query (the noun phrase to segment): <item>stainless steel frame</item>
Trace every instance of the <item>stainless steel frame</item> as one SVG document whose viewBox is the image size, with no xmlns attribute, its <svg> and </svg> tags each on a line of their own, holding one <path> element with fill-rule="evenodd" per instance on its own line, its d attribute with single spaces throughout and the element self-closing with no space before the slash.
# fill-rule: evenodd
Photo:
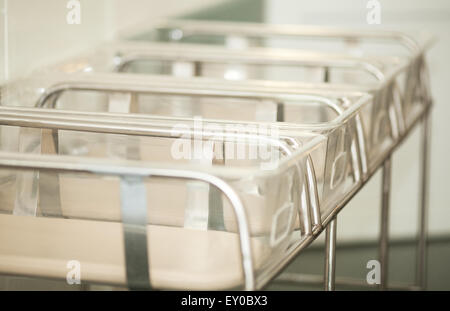
<svg viewBox="0 0 450 311">
<path fill-rule="evenodd" d="M 266 276 L 255 278 L 251 257 L 250 236 L 245 210 L 238 196 L 235 192 L 221 176 L 238 176 L 236 169 L 231 175 L 223 170 L 211 171 L 215 174 L 187 169 L 183 165 L 175 168 L 171 167 L 157 166 L 135 161 L 126 161 L 126 167 L 123 161 L 87 159 L 78 157 L 47 155 L 34 155 L 0 152 L 0 167 L 31 169 L 35 169 L 52 172 L 86 172 L 96 174 L 116 175 L 121 176 L 121 192 L 124 196 L 121 201 L 124 226 L 124 237 L 128 286 L 132 289 L 143 289 L 150 287 L 146 241 L 146 223 L 141 220 L 146 219 L 145 189 L 142 189 L 142 178 L 153 176 L 199 180 L 207 182 L 216 187 L 227 196 L 232 204 L 238 224 L 245 284 L 244 289 L 251 290 L 261 288 Z M 177 119 L 150 117 L 146 119 L 136 115 L 124 115 L 120 114 L 72 112 L 32 108 L 22 108 L 0 107 L 0 124 L 4 125 L 37 128 L 45 130 L 68 130 L 115 134 L 138 135 L 144 135 L 160 137 L 167 135 L 171 136 L 169 125 L 182 121 Z M 303 152 L 323 141 L 324 137 L 299 132 L 295 128 L 288 132 L 309 136 L 313 139 L 300 150 L 292 153 L 292 158 L 280 162 L 280 167 L 293 164 L 298 166 L 297 159 Z M 311 238 L 311 228 L 306 228 L 306 234 L 295 244 L 301 246 Z M 310 215 L 309 211 L 302 213 L 301 222 L 311 225 Z M 310 181 L 315 182 L 314 170 L 306 170 L 307 177 Z M 273 141 L 268 137 L 258 136 L 258 139 Z M 227 134 L 227 136 L 248 136 L 240 134 Z M 305 188 L 306 193 L 310 190 L 312 186 Z M 296 250 L 292 249 L 290 254 Z M 184 121 L 189 122 L 190 118 Z"/>
<path fill-rule="evenodd" d="M 338 40 L 354 44 L 363 41 L 387 41 L 402 46 L 407 50 L 410 58 L 409 67 L 409 72 L 419 71 L 421 83 L 417 84 L 411 83 L 412 78 L 408 78 L 405 97 L 410 97 L 405 101 L 410 101 L 417 86 L 421 87 L 422 99 L 427 105 L 431 102 L 427 82 L 423 72 L 427 69 L 424 64 L 424 53 L 434 42 L 434 38 L 429 36 L 423 37 L 421 42 L 403 33 L 391 31 L 355 30 L 308 26 L 288 25 L 275 25 L 244 23 L 221 22 L 213 21 L 173 20 L 160 23 L 151 27 L 136 29 L 122 36 L 127 38 L 136 37 L 137 33 L 144 34 L 148 29 L 152 29 L 151 40 L 157 40 L 176 42 L 183 42 L 184 38 L 194 35 L 217 36 L 224 38 L 233 37 L 243 39 L 240 45 L 227 46 L 231 48 L 240 49 L 248 49 L 249 41 L 256 39 L 277 38 L 290 38 L 295 40 L 314 39 L 318 41 L 323 40 Z M 426 289 L 426 247 L 428 184 L 428 175 L 429 123 L 430 115 L 427 108 L 423 118 L 421 174 L 420 209 L 420 218 L 418 238 L 416 284 L 422 289 Z M 388 267 L 387 261 L 389 214 L 390 181 L 391 169 L 390 156 L 388 156 L 383 166 L 382 205 L 382 213 L 380 237 L 380 259 L 382 267 L 382 275 L 381 288 L 386 290 Z M 401 133 L 407 133 L 411 124 L 406 124 L 406 120 L 399 124 Z M 163 39 L 159 35 L 159 31 L 166 31 L 170 34 L 176 34 Z M 327 267 L 333 266 L 328 259 L 333 260 L 334 256 L 327 253 Z M 327 247 L 332 244 L 327 228 Z M 140 36 L 139 40 L 147 40 L 146 36 Z M 326 281 L 326 288 L 332 287 Z M 329 75 L 325 74 L 325 83 Z M 327 276 L 326 280 L 333 279 Z"/>
<path fill-rule="evenodd" d="M 34 123 L 42 127 L 42 119 L 46 115 L 48 118 L 52 114 L 64 116 L 66 113 L 62 111 L 40 110 L 31 109 L 36 113 L 37 113 L 36 118 L 26 121 L 26 109 L 22 108 L 5 108 L 7 107 L 1 109 L 5 112 L 0 115 L 2 120 L 8 124 L 12 124 L 12 120 L 6 121 L 10 118 L 6 116 L 15 116 L 14 119 L 18 122 L 17 125 L 29 126 Z M 293 248 L 291 253 L 282 260 L 281 264 L 274 268 L 269 274 L 263 275 L 259 278 L 258 285 L 257 287 L 251 287 L 247 286 L 247 289 L 256 288 L 261 288 L 271 280 L 302 250 L 306 247 L 320 234 L 323 229 L 317 229 L 314 234 L 306 237 L 304 241 Z M 333 211 L 323 223 L 324 227 L 328 226 L 341 209 L 359 190 L 363 185 L 348 195 L 344 201 L 337 205 Z M 328 280 L 333 280 L 333 265 L 331 260 L 336 257 L 332 247 L 330 247 L 327 263 L 330 272 L 328 276 Z M 93 131 L 99 131 L 98 124 L 103 124 L 97 120 L 93 123 Z M 389 154 L 393 152 L 398 145 L 407 136 L 403 136 L 399 142 L 391 148 Z M 89 122 L 89 118 L 85 117 L 90 113 L 77 113 L 83 117 L 84 122 Z M 58 127 L 51 117 L 48 124 L 52 127 Z M 80 129 L 84 127 L 78 127 L 77 122 L 70 122 L 71 126 L 75 126 L 75 129 Z M 116 131 L 109 126 L 104 127 L 107 132 Z M 126 133 L 130 133 L 130 130 L 124 130 L 123 124 L 118 128 Z M 333 234 L 330 235 L 330 246 L 333 246 Z M 414 122 L 413 126 L 422 119 L 418 118 Z M 424 111 L 422 115 L 426 115 L 429 111 L 428 109 Z M 143 117 L 141 116 L 136 117 L 142 121 Z M 109 118 L 114 114 L 106 114 Z M 129 121 L 125 121 L 126 125 L 131 123 Z M 8 111 L 13 112 L 8 115 Z M 136 131 L 135 127 L 132 131 Z M 329 232 L 332 233 L 333 229 Z"/>
<path fill-rule="evenodd" d="M 178 37 L 171 37 L 171 41 L 179 41 L 186 37 L 193 35 L 203 35 L 232 36 L 256 38 L 284 37 L 299 40 L 306 39 L 329 40 L 336 40 L 352 42 L 369 41 L 373 41 L 378 40 L 382 42 L 390 41 L 392 43 L 398 44 L 413 52 L 425 50 L 433 44 L 434 38 L 423 33 L 420 41 L 405 33 L 394 31 L 365 29 L 359 30 L 322 26 L 290 25 L 286 24 L 282 25 L 241 22 L 231 22 L 188 20 L 173 20 L 163 21 L 149 25 L 144 25 L 139 28 L 132 29 L 127 33 L 123 32 L 120 37 L 127 38 L 141 36 L 150 30 L 154 33 L 162 30 L 177 31 Z"/>
<path fill-rule="evenodd" d="M 217 47 L 181 44 L 142 43 L 126 42 L 119 42 L 107 47 L 106 50 L 118 55 L 113 62 L 111 54 L 111 70 L 119 72 L 125 71 L 127 67 L 135 61 L 150 60 L 162 60 L 196 63 L 197 72 L 195 76 L 201 76 L 201 63 L 238 64 L 272 66 L 276 65 L 321 68 L 328 72 L 331 68 L 338 69 L 345 68 L 363 72 L 375 78 L 378 82 L 371 85 L 360 85 L 337 83 L 331 83 L 319 87 L 317 83 L 308 85 L 294 82 L 271 82 L 272 86 L 283 87 L 287 89 L 310 88 L 320 87 L 324 90 L 331 90 L 368 92 L 374 95 L 376 103 L 382 103 L 389 106 L 389 110 L 384 117 L 389 119 L 392 135 L 396 137 L 403 134 L 410 121 L 405 119 L 403 108 L 407 109 L 412 98 L 405 98 L 399 91 L 398 81 L 394 80 L 401 73 L 410 70 L 407 63 L 395 57 L 381 59 L 364 57 L 354 57 L 342 54 L 303 52 L 292 50 L 263 49 L 257 48 L 246 50 L 225 50 Z M 242 81 L 236 82 L 222 81 L 222 87 L 229 87 L 234 86 L 238 91 L 247 87 L 258 86 L 264 93 L 264 88 L 271 88 L 261 82 L 247 80 L 242 87 Z M 408 89 L 417 84 L 417 77 L 411 74 L 407 76 Z M 376 169 L 376 167 L 369 167 L 363 158 L 363 170 L 365 176 L 367 171 Z M 94 64 L 91 69 L 95 72 L 102 72 L 107 68 L 96 68 Z M 372 122 L 377 123 L 380 116 L 374 113 Z M 208 83 L 220 85 L 212 79 Z M 89 66 L 89 61 L 84 65 Z"/>
<path fill-rule="evenodd" d="M 420 205 L 420 214 L 426 216 L 420 218 L 420 227 L 418 235 L 418 243 L 423 248 L 417 251 L 416 272 L 416 280 L 415 284 L 400 284 L 396 283 L 392 284 L 385 282 L 385 289 L 400 290 L 422 290 L 426 289 L 424 279 L 421 278 L 422 284 L 419 283 L 420 277 L 424 277 L 426 270 L 425 262 L 427 256 L 426 252 L 427 230 L 427 205 Z M 273 280 L 283 282 L 305 284 L 324 284 L 324 277 L 312 275 L 291 273 L 283 273 Z M 323 228 L 329 228 L 330 224 L 335 218 L 341 210 L 364 185 L 376 172 L 372 172 L 367 179 L 358 190 L 349 195 L 346 200 L 337 206 L 324 222 Z M 360 280 L 344 278 L 337 278 L 330 273 L 325 280 L 335 280 L 335 284 L 346 286 L 374 286 L 367 284 L 365 280 Z M 328 245 L 333 245 L 333 235 L 331 234 L 326 239 L 325 266 L 333 267 L 332 261 L 336 255 Z M 412 122 L 411 129 L 417 126 L 431 115 L 431 104 Z M 401 137 L 397 144 L 390 149 L 388 159 L 395 151 L 409 136 L 412 131 L 410 130 L 402 137 Z M 428 187 L 425 180 L 421 180 L 421 188 L 423 190 L 420 194 L 420 199 L 425 198 Z M 422 165 L 421 170 L 421 174 L 429 174 L 428 170 L 423 168 L 427 167 Z M 429 143 L 427 136 L 422 135 L 422 143 Z M 386 242 L 387 232 L 384 232 L 382 240 Z M 389 170 L 384 172 L 384 177 L 388 177 Z M 387 206 L 382 204 L 382 209 L 386 210 Z M 377 165 L 381 166 L 385 163 L 382 161 Z M 314 240 L 312 240 L 304 246 L 308 246 Z M 425 164 L 424 157 L 422 157 L 422 164 Z M 428 154 L 429 149 L 426 150 L 425 154 Z M 422 131 L 423 135 L 425 132 L 429 133 L 428 131 Z M 290 257 L 288 263 L 293 259 Z M 385 196 L 389 192 L 384 192 Z M 332 268 L 328 271 L 334 271 Z M 383 249 L 385 248 L 386 244 L 384 244 Z M 387 255 L 386 251 L 383 256 Z M 322 232 L 320 231 L 317 236 Z"/>
<path fill-rule="evenodd" d="M 283 128 L 288 127 L 320 133 L 330 132 L 342 123 L 358 110 L 361 102 L 369 100 L 369 96 L 355 92 L 342 92 L 330 90 L 325 93 L 313 89 L 301 91 L 291 89 L 288 94 L 284 88 L 268 87 L 264 92 L 257 88 L 249 88 L 243 91 L 221 88 L 219 81 L 206 86 L 200 81 L 195 80 L 186 85 L 176 80 L 172 81 L 153 77 L 134 75 L 92 74 L 87 76 L 72 76 L 59 78 L 59 82 L 47 88 L 37 102 L 36 107 L 55 107 L 56 100 L 64 91 L 91 91 L 106 92 L 111 91 L 129 93 L 134 95 L 141 94 L 163 94 L 194 96 L 199 97 L 208 96 L 220 98 L 241 99 L 272 100 L 282 104 L 286 100 L 314 99 L 325 103 L 341 115 L 332 122 L 313 124 L 300 124 L 285 122 L 277 114 L 278 127 Z M 357 136 L 353 143 L 355 147 L 352 151 L 352 158 L 355 165 L 354 173 L 356 182 L 365 177 L 366 172 L 362 164 L 368 162 L 364 143 L 365 139 L 360 117 L 357 116 L 355 125 Z M 322 226 L 319 208 L 318 198 L 312 197 L 313 231 Z M 344 102 L 349 108 L 344 109 L 338 105 L 335 99 Z M 362 100 L 350 100 L 346 98 L 362 97 Z M 214 122 L 228 122 L 223 120 L 214 120 Z M 143 118 L 149 118 L 148 116 L 139 115 Z M 311 188 L 316 183 L 310 182 Z"/>
<path fill-rule="evenodd" d="M 398 141 L 389 150 L 372 168 L 367 170 L 367 175 L 360 187 L 347 195 L 322 222 L 323 227 L 318 228 L 301 243 L 294 247 L 289 255 L 284 258 L 279 266 L 275 267 L 257 281 L 255 286 L 254 277 L 249 271 L 248 257 L 242 256 L 247 289 L 261 288 L 277 275 L 287 263 L 318 236 L 326 226 L 325 289 L 333 290 L 335 286 L 336 232 L 337 214 L 343 207 L 374 173 L 378 167 L 383 166 L 382 207 L 382 215 L 380 237 L 380 260 L 382 267 L 381 289 L 390 288 L 388 281 L 388 241 L 391 156 L 395 149 L 407 136 L 418 122 L 423 121 L 421 163 L 420 220 L 418 236 L 418 247 L 416 277 L 416 285 L 410 288 L 426 289 L 427 212 L 428 192 L 430 116 L 431 98 L 429 93 L 426 69 L 424 59 L 425 49 L 431 45 L 431 40 L 426 40 L 423 44 L 403 34 L 394 32 L 383 32 L 349 31 L 286 26 L 267 26 L 246 24 L 187 22 L 178 23 L 174 22 L 168 26 L 190 33 L 210 33 L 222 35 L 229 34 L 241 36 L 264 36 L 278 35 L 321 39 L 326 38 L 347 40 L 351 41 L 389 39 L 395 42 L 397 40 L 411 52 L 408 62 L 385 72 L 382 58 L 355 58 L 330 55 L 326 62 L 320 57 L 291 51 L 250 49 L 246 51 L 233 51 L 184 45 L 176 49 L 176 45 L 167 46 L 155 44 L 151 45 L 134 43 L 119 44 L 123 53 L 116 65 L 116 70 L 120 71 L 135 60 L 149 57 L 181 59 L 196 63 L 196 71 L 201 70 L 198 66 L 198 60 L 214 63 L 218 61 L 236 62 L 248 64 L 256 64 L 270 62 L 276 64 L 290 64 L 323 67 L 327 79 L 329 66 L 358 67 L 369 72 L 382 82 L 372 87 L 367 88 L 355 87 L 356 90 L 370 91 L 376 94 L 382 89 L 389 90 L 394 96 L 400 97 L 403 107 L 393 105 L 396 122 L 392 122 L 393 126 L 398 126 Z M 240 82 L 226 85 L 217 84 L 218 88 L 233 88 L 239 92 L 245 92 L 246 88 L 254 86 L 266 87 L 263 83 L 251 81 L 241 87 Z M 405 84 L 405 94 L 399 96 L 398 87 L 392 80 L 401 72 L 406 70 L 408 74 Z M 418 98 L 425 104 L 418 111 L 410 111 L 409 105 Z M 4 159 L 0 156 L 0 166 L 14 164 L 6 154 Z M 291 88 L 300 84 L 284 83 L 278 85 Z M 31 156 L 18 165 L 24 167 L 31 164 L 26 160 L 31 160 Z M 55 94 L 71 86 L 56 88 Z M 48 97 L 39 102 L 41 106 L 47 101 Z M 297 280 L 301 278 L 291 277 L 284 279 Z M 352 86 L 341 86 L 349 90 Z M 397 63 L 392 57 L 389 62 Z M 383 95 L 379 100 L 387 100 Z M 310 166 L 310 174 L 315 169 Z M 57 170 L 63 168 L 51 167 Z"/>
</svg>

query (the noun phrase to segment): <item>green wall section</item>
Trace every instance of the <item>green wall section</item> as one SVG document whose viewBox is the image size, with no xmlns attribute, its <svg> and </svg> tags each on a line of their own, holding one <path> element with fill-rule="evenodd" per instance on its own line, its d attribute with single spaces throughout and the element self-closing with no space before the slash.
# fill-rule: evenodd
<svg viewBox="0 0 450 311">
<path fill-rule="evenodd" d="M 225 2 L 220 5 L 205 9 L 200 11 L 194 12 L 184 16 L 180 16 L 180 18 L 185 19 L 210 20 L 235 21 L 260 22 L 264 20 L 264 0 L 231 0 L 226 2 Z"/>
</svg>

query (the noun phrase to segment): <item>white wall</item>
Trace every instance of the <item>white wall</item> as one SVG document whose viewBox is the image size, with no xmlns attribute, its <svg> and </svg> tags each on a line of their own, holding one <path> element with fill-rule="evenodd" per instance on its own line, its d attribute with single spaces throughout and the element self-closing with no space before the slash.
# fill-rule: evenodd
<svg viewBox="0 0 450 311">
<path fill-rule="evenodd" d="M 450 80 L 450 0 L 396 0 L 380 0 L 382 21 L 381 25 L 367 25 L 366 20 L 367 11 L 367 0 L 266 0 L 266 20 L 271 23 L 295 23 L 329 25 L 342 25 L 354 27 L 363 27 L 421 30 L 430 32 L 439 36 L 439 41 L 429 54 L 429 63 L 432 76 L 432 91 L 436 102 L 433 113 L 431 178 L 430 193 L 430 215 L 429 228 L 432 234 L 450 234 L 450 190 L 449 185 L 450 163 L 448 159 L 450 126 L 448 119 L 450 115 L 450 106 L 447 102 L 450 98 L 450 88 L 448 84 Z M 393 187 L 390 231 L 394 237 L 403 237 L 416 233 L 418 218 L 418 174 L 420 131 L 416 131 L 393 158 Z M 378 227 L 381 181 L 381 173 L 378 173 L 375 177 L 344 210 L 338 220 L 339 239 L 370 239 L 376 237 Z"/>
<path fill-rule="evenodd" d="M 43 0 L 35 1 L 25 0 L 0 0 L 0 8 L 4 7 L 6 1 L 8 5 L 8 30 L 9 74 L 11 78 L 22 75 L 37 67 L 77 53 L 103 40 L 111 38 L 115 32 L 133 24 L 173 15 L 183 14 L 199 8 L 216 4 L 224 0 L 210 0 L 206 2 L 201 0 L 167 0 L 163 1 L 149 0 L 81 0 L 81 25 L 69 25 L 66 21 L 67 10 L 66 5 L 68 0 Z M 4 45 L 6 44 L 4 36 L 4 16 L 0 14 L 0 81 L 5 80 L 4 63 Z"/>
</svg>

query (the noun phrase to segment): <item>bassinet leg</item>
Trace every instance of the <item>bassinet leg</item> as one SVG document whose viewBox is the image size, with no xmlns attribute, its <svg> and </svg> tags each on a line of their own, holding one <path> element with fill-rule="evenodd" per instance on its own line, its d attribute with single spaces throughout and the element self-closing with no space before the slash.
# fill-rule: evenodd
<svg viewBox="0 0 450 311">
<path fill-rule="evenodd" d="M 382 173 L 382 194 L 381 217 L 381 224 L 379 240 L 379 259 L 381 268 L 380 275 L 380 289 L 385 291 L 388 287 L 388 279 L 389 243 L 389 216 L 390 202 L 391 180 L 391 155 L 383 162 Z"/>
<path fill-rule="evenodd" d="M 426 268 L 427 262 L 427 239 L 428 231 L 427 233 L 428 225 L 428 199 L 429 191 L 428 193 L 429 173 L 429 158 L 430 138 L 431 114 L 428 110 L 423 118 L 422 125 L 421 175 L 420 207 L 419 224 L 419 228 L 417 250 L 416 275 L 416 283 L 421 290 L 426 290 L 427 274 Z"/>
<path fill-rule="evenodd" d="M 335 285 L 336 251 L 336 246 L 337 224 L 337 216 L 335 218 L 331 220 L 326 229 L 326 247 L 325 262 L 324 283 L 324 287 L 325 291 L 335 291 Z"/>
</svg>

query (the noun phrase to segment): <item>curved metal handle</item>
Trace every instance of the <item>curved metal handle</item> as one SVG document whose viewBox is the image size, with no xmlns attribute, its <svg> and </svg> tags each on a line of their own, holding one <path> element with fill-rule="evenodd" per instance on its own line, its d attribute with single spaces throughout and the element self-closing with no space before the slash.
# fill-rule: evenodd
<svg viewBox="0 0 450 311">
<path fill-rule="evenodd" d="M 120 43 L 114 46 L 120 56 L 113 70 L 117 72 L 123 72 L 132 62 L 147 60 L 182 61 L 198 63 L 234 63 L 268 65 L 289 65 L 315 67 L 326 67 L 347 68 L 351 67 L 360 68 L 366 71 L 378 79 L 383 79 L 384 76 L 379 62 L 368 58 L 351 56 L 343 54 L 319 53 L 321 52 L 307 53 L 285 49 L 253 48 L 250 50 L 237 50 L 217 48 L 202 44 L 201 48 L 194 45 L 180 44 L 167 44 L 145 43 L 134 44 Z"/>
<path fill-rule="evenodd" d="M 410 36 L 404 33 L 392 31 L 374 30 L 339 29 L 320 26 L 288 25 L 276 25 L 252 23 L 238 22 L 199 21 L 193 20 L 169 20 L 158 25 L 156 29 L 172 28 L 180 30 L 189 35 L 196 34 L 225 35 L 258 36 L 265 37 L 278 35 L 283 36 L 311 38 L 350 39 L 390 39 L 401 44 L 405 47 L 413 52 L 419 53 L 429 46 L 434 38 L 429 38 L 422 44 Z"/>
<path fill-rule="evenodd" d="M 315 100 L 325 104 L 337 112 L 341 113 L 334 100 L 326 96 L 327 92 L 319 85 L 321 92 L 317 91 L 312 84 L 305 85 L 306 90 L 288 89 L 284 87 L 268 87 L 253 86 L 241 88 L 233 83 L 228 84 L 220 80 L 209 80 L 206 86 L 204 80 L 182 80 L 174 78 L 162 79 L 159 77 L 147 77 L 131 74 L 99 74 L 63 76 L 58 77 L 60 81 L 55 83 L 48 87 L 38 100 L 35 106 L 41 108 L 47 106 L 49 102 L 54 106 L 58 97 L 65 91 L 90 91 L 124 93 L 134 93 L 166 95 L 171 94 L 173 95 L 223 97 L 254 100 L 255 99 L 270 100 L 282 103 L 286 98 L 290 99 L 307 100 Z M 331 93 L 335 97 L 335 93 Z"/>
</svg>

